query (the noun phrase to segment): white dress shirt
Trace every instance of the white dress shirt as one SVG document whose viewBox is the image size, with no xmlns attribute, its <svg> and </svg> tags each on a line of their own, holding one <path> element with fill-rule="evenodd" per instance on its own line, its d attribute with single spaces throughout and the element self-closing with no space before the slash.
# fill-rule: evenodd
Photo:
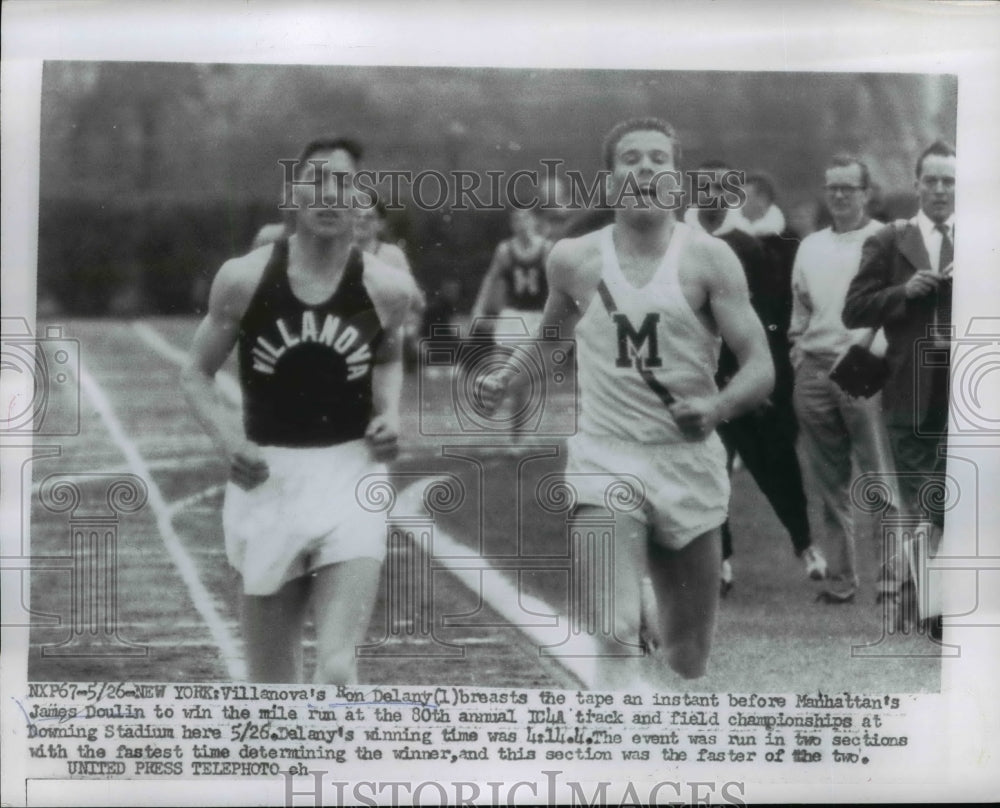
<svg viewBox="0 0 1000 808">
<path fill-rule="evenodd" d="M 943 268 L 939 267 L 941 245 L 943 236 L 937 226 L 921 209 L 916 216 L 916 221 L 921 234 L 930 259 L 930 268 L 938 274 Z M 954 245 L 954 213 L 944 223 L 953 245 Z"/>
</svg>

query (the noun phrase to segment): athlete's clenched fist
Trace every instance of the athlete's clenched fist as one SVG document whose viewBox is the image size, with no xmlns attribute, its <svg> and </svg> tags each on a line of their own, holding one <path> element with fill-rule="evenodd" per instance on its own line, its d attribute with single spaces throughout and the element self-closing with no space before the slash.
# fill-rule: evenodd
<svg viewBox="0 0 1000 808">
<path fill-rule="evenodd" d="M 399 454 L 399 428 L 398 423 L 384 415 L 377 415 L 369 423 L 365 433 L 365 439 L 375 460 L 381 462 L 388 462 L 394 460 Z"/>
<path fill-rule="evenodd" d="M 270 472 L 267 464 L 258 445 L 250 441 L 245 441 L 230 454 L 230 478 L 237 486 L 248 491 L 260 485 L 268 479 Z"/>
<path fill-rule="evenodd" d="M 476 401 L 481 411 L 487 414 L 493 414 L 500 406 L 506 394 L 509 382 L 509 374 L 502 370 L 498 370 L 483 374 L 475 383 L 474 391 Z"/>
<path fill-rule="evenodd" d="M 716 402 L 711 398 L 690 398 L 675 402 L 670 407 L 670 411 L 682 435 L 689 441 L 698 441 L 703 440 L 709 436 L 721 420 Z"/>
</svg>

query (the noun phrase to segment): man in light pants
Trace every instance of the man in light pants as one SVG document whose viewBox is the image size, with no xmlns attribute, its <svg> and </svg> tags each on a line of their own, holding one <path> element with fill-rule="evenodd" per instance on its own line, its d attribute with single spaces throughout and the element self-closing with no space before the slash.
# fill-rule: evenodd
<svg viewBox="0 0 1000 808">
<path fill-rule="evenodd" d="M 852 457 L 860 472 L 880 472 L 890 481 L 889 451 L 877 396 L 870 399 L 849 397 L 829 376 L 839 357 L 853 344 L 870 344 L 874 338 L 872 329 L 846 329 L 841 317 L 847 290 L 860 265 L 862 244 L 883 226 L 867 217 L 866 206 L 870 193 L 869 168 L 857 157 L 835 157 L 826 169 L 824 192 L 834 225 L 807 236 L 799 247 L 792 272 L 793 308 L 790 330 L 791 358 L 795 373 L 794 404 L 800 427 L 800 447 L 815 490 L 813 494 L 822 501 L 822 520 L 829 563 L 829 587 L 820 595 L 828 604 L 852 601 L 859 586 L 855 545 L 855 527 L 850 493 L 853 481 Z M 874 521 L 876 547 L 881 535 L 880 519 Z M 895 578 L 891 571 L 883 570 L 883 578 Z"/>
</svg>

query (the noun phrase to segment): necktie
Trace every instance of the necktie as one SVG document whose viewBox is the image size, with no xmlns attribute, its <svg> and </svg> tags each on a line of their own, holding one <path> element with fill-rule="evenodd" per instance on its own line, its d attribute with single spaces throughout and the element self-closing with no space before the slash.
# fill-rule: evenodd
<svg viewBox="0 0 1000 808">
<path fill-rule="evenodd" d="M 950 275 L 954 257 L 954 250 L 948 227 L 944 223 L 936 225 L 936 229 L 941 233 L 942 237 L 939 256 L 939 273 Z"/>
<path fill-rule="evenodd" d="M 941 282 L 938 288 L 937 303 L 935 314 L 935 323 L 940 329 L 949 327 L 951 323 L 952 293 L 952 267 L 954 256 L 954 248 L 948 227 L 941 222 L 934 227 L 941 233 L 942 238 L 939 256 L 938 273 L 946 276 Z"/>
</svg>

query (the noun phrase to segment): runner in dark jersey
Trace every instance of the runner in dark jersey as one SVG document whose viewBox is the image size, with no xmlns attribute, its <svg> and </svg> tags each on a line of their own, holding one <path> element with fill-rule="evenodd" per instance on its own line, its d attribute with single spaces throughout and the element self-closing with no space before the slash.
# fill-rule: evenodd
<svg viewBox="0 0 1000 808">
<path fill-rule="evenodd" d="M 199 325 L 182 379 L 193 410 L 231 466 L 223 517 L 228 559 L 242 575 L 244 628 L 250 675 L 254 681 L 290 682 L 303 680 L 302 630 L 310 605 L 315 613 L 317 644 L 316 682 L 345 684 L 355 680 L 355 646 L 364 640 L 385 551 L 385 519 L 360 507 L 354 492 L 359 478 L 380 470 L 396 455 L 402 378 L 399 330 L 416 289 L 410 277 L 354 247 L 351 181 L 361 149 L 349 139 L 321 139 L 309 143 L 301 153 L 290 192 L 294 203 L 294 234 L 225 263 L 213 282 L 207 317 Z M 244 405 L 242 429 L 228 418 L 216 397 L 213 377 L 236 346 Z M 313 205 L 316 193 L 326 207 Z"/>
<path fill-rule="evenodd" d="M 509 216 L 513 236 L 504 240 L 496 247 L 491 264 L 485 276 L 473 311 L 474 315 L 499 315 L 506 310 L 518 314 L 525 312 L 540 314 L 544 307 L 548 291 L 545 273 L 545 262 L 552 243 L 539 232 L 539 224 L 534 210 L 516 209 Z"/>
<path fill-rule="evenodd" d="M 364 266 L 360 251 L 351 250 L 338 287 L 326 301 L 307 306 L 293 293 L 288 276 L 288 240 L 276 241 L 256 292 L 241 320 L 238 343 L 239 376 L 244 395 L 244 423 L 247 437 L 258 444 L 294 447 L 325 446 L 363 438 L 372 410 L 372 361 L 383 337 L 382 325 L 363 280 Z"/>
<path fill-rule="evenodd" d="M 545 265 L 552 243 L 541 234 L 538 213 L 530 209 L 513 209 L 510 218 L 512 236 L 498 244 L 473 309 L 473 316 L 499 316 L 493 330 L 493 337 L 499 345 L 521 342 L 536 335 L 548 294 Z M 512 396 L 512 412 L 528 415 L 527 390 L 518 389 Z M 516 420 L 513 425 L 515 431 L 520 431 L 524 423 Z"/>
</svg>

